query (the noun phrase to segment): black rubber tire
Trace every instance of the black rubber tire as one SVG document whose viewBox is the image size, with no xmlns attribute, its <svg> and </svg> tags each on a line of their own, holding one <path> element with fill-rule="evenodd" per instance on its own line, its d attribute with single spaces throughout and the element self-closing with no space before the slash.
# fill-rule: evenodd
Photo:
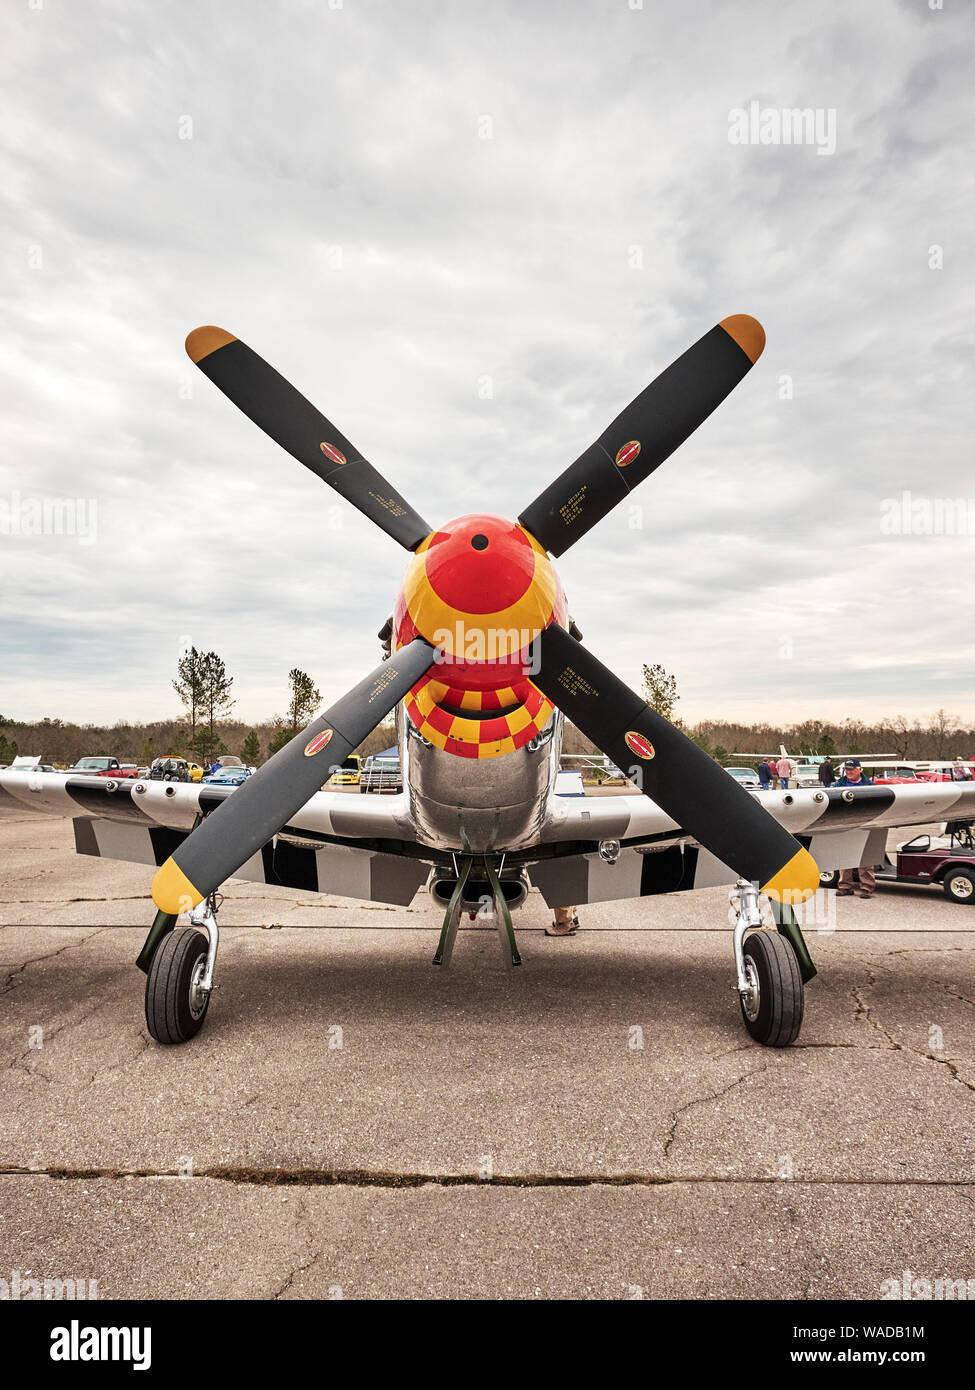
<svg viewBox="0 0 975 1390">
<path fill-rule="evenodd" d="M 751 1021 L 745 1013 L 744 1002 L 740 1000 L 743 1020 L 751 1037 L 762 1045 L 780 1048 L 790 1045 L 798 1037 L 803 1019 L 804 997 L 803 984 L 796 955 L 789 941 L 776 931 L 759 929 L 746 936 L 743 948 L 746 959 L 750 958 L 758 975 L 759 989 L 759 1006 L 756 1018 Z"/>
<path fill-rule="evenodd" d="M 197 1034 L 203 1026 L 209 1006 L 209 996 L 205 1001 L 202 1011 L 195 1019 L 190 1008 L 190 986 L 193 973 L 201 956 L 206 957 L 208 946 L 207 936 L 193 928 L 182 928 L 167 935 L 154 954 L 146 982 L 145 1013 L 148 1030 L 157 1042 L 168 1045 L 184 1043 Z"/>
<path fill-rule="evenodd" d="M 837 888 L 840 880 L 840 869 L 830 871 L 825 871 L 820 874 L 820 887 L 824 889 L 833 889 Z"/>
<path fill-rule="evenodd" d="M 946 874 L 942 885 L 946 895 L 952 902 L 967 904 L 975 904 L 975 891 L 969 893 L 964 896 L 959 896 L 953 889 L 952 885 L 962 878 L 975 889 L 975 873 L 970 869 L 959 867 L 951 870 Z"/>
</svg>

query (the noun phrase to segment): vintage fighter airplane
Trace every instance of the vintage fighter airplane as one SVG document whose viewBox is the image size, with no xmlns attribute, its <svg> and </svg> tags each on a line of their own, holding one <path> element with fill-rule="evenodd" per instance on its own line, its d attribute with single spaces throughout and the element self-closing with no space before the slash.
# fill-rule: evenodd
<svg viewBox="0 0 975 1390">
<path fill-rule="evenodd" d="M 815 893 L 822 870 L 881 861 L 888 826 L 975 816 L 975 791 L 951 784 L 750 794 L 678 729 L 649 708 L 581 643 L 553 563 L 668 457 L 739 383 L 764 350 L 765 332 L 753 318 L 737 314 L 717 324 L 634 399 L 600 437 L 513 521 L 478 512 L 432 528 L 325 417 L 243 342 L 218 327 L 198 327 L 187 338 L 187 352 L 208 378 L 262 429 L 412 554 L 390 618 L 381 632 L 387 659 L 237 788 L 0 771 L 0 793 L 40 810 L 73 816 L 77 851 L 158 866 L 151 890 L 158 911 L 137 963 L 147 973 L 146 1019 L 155 1040 L 180 1043 L 198 1033 L 208 1010 L 218 943 L 217 889 L 232 877 L 406 905 L 425 882 L 445 913 L 435 964 L 448 965 L 463 912 L 493 912 L 507 965 L 520 964 L 510 915 L 534 884 L 550 906 L 626 898 L 732 883 L 736 981 L 745 1028 L 761 1044 L 784 1047 L 799 1035 L 804 982 L 816 974 L 791 907 Z M 361 798 L 322 788 L 332 772 L 395 707 L 404 790 L 396 796 Z M 631 796 L 558 800 L 554 794 L 563 716 L 570 718 L 640 789 Z M 760 894 L 766 895 L 775 930 L 768 930 Z"/>
</svg>

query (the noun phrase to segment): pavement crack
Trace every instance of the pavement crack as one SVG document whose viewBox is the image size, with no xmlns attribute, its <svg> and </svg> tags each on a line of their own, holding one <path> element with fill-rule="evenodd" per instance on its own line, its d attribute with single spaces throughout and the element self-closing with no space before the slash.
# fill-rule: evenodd
<svg viewBox="0 0 975 1390">
<path fill-rule="evenodd" d="M 975 1008 L 975 1001 L 954 988 L 951 984 L 943 983 L 939 987 L 950 996 Z"/>
<path fill-rule="evenodd" d="M 148 902 L 148 895 L 144 894 L 124 895 L 118 894 L 113 896 L 95 897 L 76 896 L 72 897 L 59 897 L 52 899 L 45 899 L 35 898 L 18 900 L 4 899 L 3 907 L 24 906 L 30 907 L 45 905 L 63 906 L 72 904 L 87 903 L 132 901 Z"/>
<path fill-rule="evenodd" d="M 697 1106 L 711 1103 L 727 1095 L 749 1077 L 768 1071 L 771 1063 L 767 1061 L 762 1064 L 743 1073 L 722 1089 L 709 1095 L 693 1098 L 673 1112 L 668 1134 L 663 1147 L 664 1158 L 669 1157 L 670 1151 L 676 1139 L 677 1128 L 683 1115 Z"/>
<path fill-rule="evenodd" d="M 271 1296 L 272 1301 L 282 1298 L 290 1291 L 296 1279 L 302 1274 L 312 1269 L 321 1257 L 322 1251 L 309 1251 L 307 1257 L 293 1268 L 276 1291 Z M 303 1192 L 299 1192 L 296 1206 L 295 1221 L 296 1227 L 304 1229 L 306 1243 L 311 1247 L 312 1239 L 312 1234 L 308 1219 L 305 1198 Z"/>
<path fill-rule="evenodd" d="M 122 1070 L 130 1066 L 152 1046 L 152 1041 L 145 1031 L 140 1030 L 137 1036 L 139 1045 L 133 1053 L 125 1059 L 97 1069 L 91 1074 L 88 1085 L 92 1085 L 102 1077 L 111 1073 Z"/>
<path fill-rule="evenodd" d="M 736 1186 L 750 1185 L 884 1187 L 935 1187 L 955 1190 L 967 1200 L 975 1202 L 975 1184 L 967 1178 L 873 1177 L 822 1174 L 787 1178 L 773 1174 L 738 1175 L 726 1172 L 674 1175 L 630 1172 L 585 1172 L 554 1174 L 495 1174 L 488 1180 L 475 1173 L 429 1173 L 405 1170 L 242 1168 L 224 1166 L 196 1169 L 189 1175 L 173 1169 L 65 1168 L 32 1168 L 16 1165 L 0 1166 L 0 1181 L 42 1177 L 56 1181 L 121 1181 L 144 1180 L 190 1182 L 217 1180 L 240 1186 L 297 1187 L 336 1187 L 414 1189 L 430 1186 L 475 1188 L 510 1187 L 526 1188 L 541 1187 L 567 1188 L 598 1187 L 642 1187 L 717 1184 Z M 300 1264 L 285 1280 L 279 1292 L 303 1269 Z"/>
<path fill-rule="evenodd" d="M 868 964 L 868 983 L 862 987 L 854 987 L 849 993 L 855 1004 L 854 1022 L 866 1022 L 886 1039 L 890 1050 L 900 1051 L 946 1067 L 953 1079 L 970 1091 L 975 1092 L 975 1083 L 970 1082 L 960 1074 L 957 1065 L 947 1058 L 937 1056 L 932 1052 L 901 1043 L 876 1019 L 864 996 L 876 984 L 876 977 Z"/>
<path fill-rule="evenodd" d="M 89 933 L 78 942 L 69 942 L 55 950 L 27 960 L 15 969 L 9 972 L 0 986 L 0 995 L 8 993 L 15 987 L 14 982 L 29 966 L 56 958 L 67 951 L 79 949 L 99 934 L 111 928 L 99 927 Z"/>
</svg>

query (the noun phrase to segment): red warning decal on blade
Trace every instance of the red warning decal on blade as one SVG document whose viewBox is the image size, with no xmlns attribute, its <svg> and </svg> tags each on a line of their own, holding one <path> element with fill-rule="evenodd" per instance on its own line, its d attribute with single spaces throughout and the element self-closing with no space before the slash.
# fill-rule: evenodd
<svg viewBox="0 0 975 1390">
<path fill-rule="evenodd" d="M 304 749 L 304 756 L 309 757 L 314 755 L 321 751 L 329 742 L 333 734 L 333 730 L 329 729 L 310 740 Z"/>
<path fill-rule="evenodd" d="M 340 465 L 344 465 L 347 461 L 344 455 L 334 446 L 329 443 L 323 442 L 319 445 L 321 450 L 328 458 Z"/>
<path fill-rule="evenodd" d="M 629 731 L 625 735 L 625 742 L 631 751 L 644 760 L 651 760 L 655 755 L 654 746 L 641 733 Z"/>
<path fill-rule="evenodd" d="M 641 445 L 639 441 L 633 440 L 623 445 L 616 455 L 615 464 L 621 468 L 625 467 L 634 461 L 641 451 Z"/>
</svg>

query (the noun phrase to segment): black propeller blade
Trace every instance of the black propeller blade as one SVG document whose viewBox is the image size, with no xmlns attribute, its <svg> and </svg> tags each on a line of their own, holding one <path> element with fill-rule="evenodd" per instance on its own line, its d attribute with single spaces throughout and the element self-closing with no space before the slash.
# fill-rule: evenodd
<svg viewBox="0 0 975 1390">
<path fill-rule="evenodd" d="M 203 372 L 239 409 L 300 462 L 309 468 L 408 550 L 413 550 L 432 529 L 335 426 L 282 376 L 240 340 L 219 327 L 207 326 L 194 329 L 185 340 L 187 353 Z"/>
<path fill-rule="evenodd" d="M 519 521 L 550 552 L 558 557 L 608 513 L 667 458 L 706 419 L 752 367 L 764 349 L 765 333 L 758 321 L 746 315 L 734 315 L 714 327 L 661 374 L 613 421 L 606 431 L 520 514 Z"/>
<path fill-rule="evenodd" d="M 752 798 L 728 773 L 666 719 L 656 713 L 585 648 L 557 624 L 551 624 L 536 640 L 541 669 L 531 680 L 621 769 L 639 769 L 630 774 L 642 791 L 702 845 L 746 880 L 758 882 L 762 890 L 788 903 L 803 901 L 819 888 L 819 871 L 811 855 Z"/>
<path fill-rule="evenodd" d="M 153 900 L 162 911 L 175 915 L 189 910 L 232 875 L 288 822 L 327 780 L 331 774 L 434 663 L 436 650 L 420 638 L 398 651 L 274 755 L 255 775 L 248 779 L 194 830 L 157 872 L 152 885 Z"/>
</svg>

